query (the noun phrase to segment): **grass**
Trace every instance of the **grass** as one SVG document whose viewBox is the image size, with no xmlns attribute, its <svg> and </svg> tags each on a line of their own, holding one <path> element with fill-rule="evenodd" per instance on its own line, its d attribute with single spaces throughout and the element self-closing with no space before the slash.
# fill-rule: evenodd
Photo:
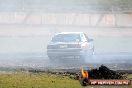
<svg viewBox="0 0 132 88">
<path fill-rule="evenodd" d="M 12 74 L 6 73 L 7 74 L 3 73 L 5 74 L 1 73 L 0 76 L 0 88 L 84 88 L 84 87 L 83 87 L 80 85 L 78 80 L 76 80 L 72 79 L 67 76 L 59 75 L 44 73 L 30 73 L 22 72 L 19 72 L 15 73 L 10 73 Z M 112 87 L 117 88 L 132 88 L 132 85 L 128 86 L 89 86 L 85 87 L 86 88 L 114 88 Z M 132 75 L 128 75 L 129 78 L 132 78 Z"/>
</svg>

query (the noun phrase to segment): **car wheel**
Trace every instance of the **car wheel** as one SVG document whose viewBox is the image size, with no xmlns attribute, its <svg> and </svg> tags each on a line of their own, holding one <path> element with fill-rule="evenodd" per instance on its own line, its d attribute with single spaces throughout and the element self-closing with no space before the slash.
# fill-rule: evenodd
<svg viewBox="0 0 132 88">
<path fill-rule="evenodd" d="M 48 56 L 48 57 L 50 60 L 54 60 L 56 57 L 52 56 Z"/>
<path fill-rule="evenodd" d="M 95 53 L 94 50 L 94 46 L 92 49 L 92 55 L 96 54 Z"/>
<path fill-rule="evenodd" d="M 94 53 L 93 54 L 93 50 L 89 50 L 91 51 L 85 51 L 85 52 L 82 57 L 82 58 L 85 63 L 90 62 Z"/>
</svg>

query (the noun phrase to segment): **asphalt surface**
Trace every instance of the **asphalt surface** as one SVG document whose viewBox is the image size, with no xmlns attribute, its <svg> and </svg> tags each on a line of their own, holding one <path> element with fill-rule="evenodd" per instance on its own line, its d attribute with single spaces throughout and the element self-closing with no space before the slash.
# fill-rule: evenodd
<svg viewBox="0 0 132 88">
<path fill-rule="evenodd" d="M 30 53 L 27 53 L 23 54 L 0 54 L 0 67 L 6 67 L 10 68 L 12 67 L 25 68 L 44 69 L 74 69 L 72 68 L 76 69 L 80 69 L 82 67 L 94 68 L 100 66 L 102 64 L 107 66 L 111 69 L 126 70 L 132 70 L 132 54 L 130 53 L 121 53 L 105 54 L 95 54 L 92 56 L 88 58 L 84 61 L 78 58 L 58 58 L 54 60 L 50 60 L 47 56 L 46 54 L 40 53 L 36 53 L 28 54 Z"/>
</svg>

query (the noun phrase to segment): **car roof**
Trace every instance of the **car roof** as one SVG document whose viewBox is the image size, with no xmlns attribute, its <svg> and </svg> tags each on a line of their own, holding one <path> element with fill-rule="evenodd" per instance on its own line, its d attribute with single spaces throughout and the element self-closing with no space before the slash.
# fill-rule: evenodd
<svg viewBox="0 0 132 88">
<path fill-rule="evenodd" d="M 61 33 L 57 33 L 54 35 L 63 34 L 83 34 L 83 32 L 59 32 Z"/>
</svg>

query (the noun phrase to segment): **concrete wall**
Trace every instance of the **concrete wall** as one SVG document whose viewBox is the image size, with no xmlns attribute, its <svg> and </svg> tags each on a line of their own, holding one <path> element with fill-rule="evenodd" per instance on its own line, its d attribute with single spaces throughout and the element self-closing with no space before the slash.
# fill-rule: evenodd
<svg viewBox="0 0 132 88">
<path fill-rule="evenodd" d="M 68 13 L 52 13 L 36 12 L 0 12 L 0 24 L 44 24 L 48 25 L 46 24 L 63 25 L 72 25 L 89 26 L 94 26 L 109 27 L 126 26 L 124 27 L 132 26 L 132 14 L 90 14 Z"/>
</svg>

